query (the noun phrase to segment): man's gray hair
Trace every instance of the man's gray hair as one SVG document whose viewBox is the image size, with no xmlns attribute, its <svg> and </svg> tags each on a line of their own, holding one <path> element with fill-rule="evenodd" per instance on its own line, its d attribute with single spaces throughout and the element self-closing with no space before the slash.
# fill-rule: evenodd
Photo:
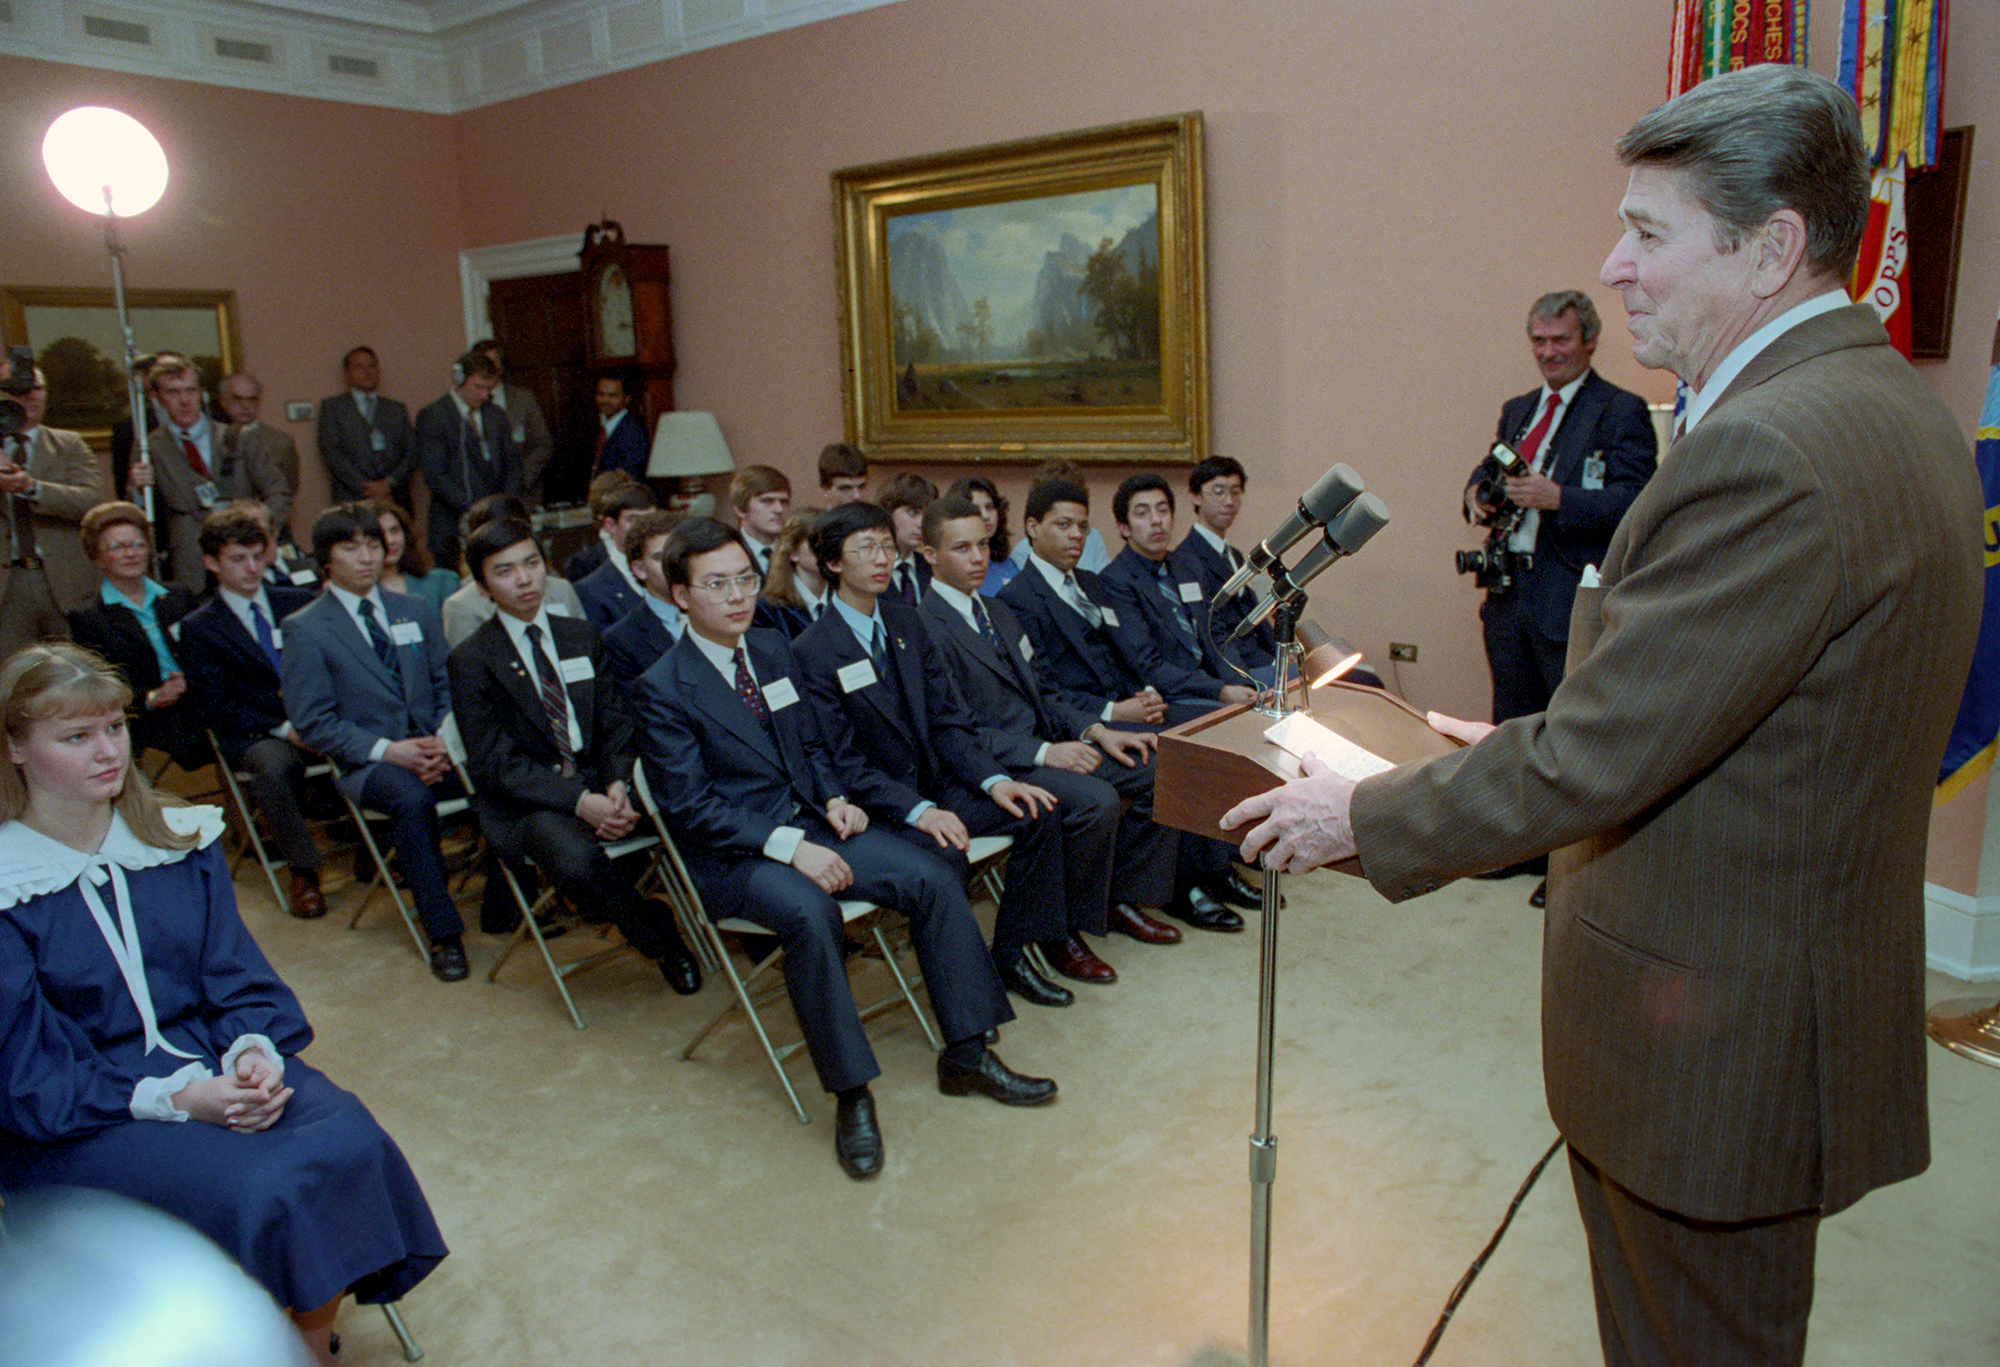
<svg viewBox="0 0 2000 1367">
<path fill-rule="evenodd" d="M 1642 117 L 1615 146 L 1621 162 L 1683 171 L 1694 201 L 1718 221 L 1717 249 L 1732 252 L 1781 208 L 1799 212 L 1807 228 L 1806 263 L 1813 272 L 1845 280 L 1851 272 L 1867 220 L 1871 178 L 1855 100 L 1829 80 L 1794 66 L 1764 63 L 1714 77 Z"/>
<path fill-rule="evenodd" d="M 1581 327 L 1581 340 L 1586 345 L 1594 343 L 1601 330 L 1601 320 L 1592 300 L 1581 290 L 1569 289 L 1544 294 L 1532 304 L 1527 322 L 1531 329 L 1536 320 L 1557 321 L 1566 313 L 1573 313 Z"/>
</svg>

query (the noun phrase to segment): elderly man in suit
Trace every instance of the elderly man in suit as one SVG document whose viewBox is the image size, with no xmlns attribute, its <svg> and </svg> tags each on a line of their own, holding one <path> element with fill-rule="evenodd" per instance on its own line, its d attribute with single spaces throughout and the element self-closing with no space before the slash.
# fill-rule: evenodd
<svg viewBox="0 0 2000 1367">
<path fill-rule="evenodd" d="M 380 363 L 372 347 L 354 346 L 342 360 L 347 389 L 320 401 L 316 445 L 329 477 L 333 502 L 388 499 L 409 507 L 408 489 L 417 462 L 411 425 L 406 405 L 379 394 Z"/>
<path fill-rule="evenodd" d="M 587 623 L 548 613 L 542 597 L 547 568 L 530 524 L 506 518 L 484 524 L 465 543 L 467 570 L 498 611 L 446 658 L 454 709 L 461 728 L 481 826 L 498 857 L 514 864 L 526 858 L 575 903 L 608 915 L 636 951 L 657 962 L 670 987 L 683 996 L 700 990 L 701 974 L 663 903 L 639 896 L 630 877 L 615 873 L 604 845 L 630 835 L 640 816 L 629 791 L 635 756 L 632 716 L 623 692 L 607 671 L 600 637 Z"/>
<path fill-rule="evenodd" d="M 229 504 L 208 513 L 199 530 L 205 565 L 216 581 L 216 591 L 178 622 L 177 658 L 187 678 L 189 700 L 232 769 L 248 774 L 251 794 L 278 855 L 289 869 L 287 900 L 291 914 L 304 920 L 321 916 L 327 909 L 318 878 L 323 858 L 304 815 L 302 797 L 309 752 L 287 716 L 281 690 L 284 637 L 280 623 L 313 600 L 311 589 L 266 583 L 263 575 L 270 538 L 266 525 L 240 504 Z"/>
<path fill-rule="evenodd" d="M 1293 871 L 1347 858 L 1390 899 L 1410 898 L 1470 872 L 1551 850 L 1541 1031 L 1549 1106 L 1567 1141 L 1587 1238 L 1607 1363 L 1794 1364 L 1802 1361 L 1820 1220 L 1927 1165 L 1922 892 L 1931 789 L 1970 661 L 1981 607 L 1981 497 L 1959 425 L 1845 289 L 1865 221 L 1870 178 L 1853 98 L 1794 66 L 1759 65 L 1707 81 L 1640 119 L 1616 149 L 1631 170 L 1604 282 L 1622 292 L 1640 362 L 1672 370 L 1691 386 L 1684 433 L 1613 535 L 1597 586 L 1578 591 L 1568 672 L 1543 712 L 1508 722 L 1456 753 L 1351 784 L 1311 761 L 1306 777 L 1238 805 L 1225 825 L 1254 823 L 1243 849 Z"/>
<path fill-rule="evenodd" d="M 244 371 L 227 376 L 220 385 L 219 400 L 231 423 L 222 434 L 223 451 L 221 489 L 227 497 L 255 499 L 268 509 L 273 525 L 289 536 L 289 522 L 298 482 L 299 463 L 296 446 L 290 435 L 261 422 L 262 387 L 258 380 Z"/>
<path fill-rule="evenodd" d="M 427 539 L 435 561 L 442 566 L 455 567 L 459 561 L 460 519 L 478 500 L 494 494 L 521 495 L 521 467 L 505 415 L 490 399 L 501 372 L 490 356 L 474 351 L 461 356 L 453 365 L 453 388 L 418 412 L 415 424 L 416 460 L 430 494 Z"/>
<path fill-rule="evenodd" d="M 342 504 L 324 511 L 313 526 L 313 546 L 329 577 L 324 592 L 283 621 L 282 690 L 288 716 L 305 744 L 334 760 L 341 789 L 353 802 L 388 817 L 390 839 L 430 943 L 430 968 L 439 981 L 460 981 L 468 975 L 460 915 L 449 891 L 436 810 L 438 801 L 463 795 L 438 730 L 450 711 L 445 644 L 436 613 L 421 599 L 382 591 L 377 584 L 384 553 L 378 515 L 365 504 Z M 493 905 L 497 891 L 489 885 L 488 904 Z"/>
<path fill-rule="evenodd" d="M 4 498 L 6 557 L 0 568 L 0 660 L 36 640 L 65 638 L 70 633 L 63 611 L 89 594 L 96 578 L 78 539 L 78 526 L 89 509 L 111 497 L 102 463 L 77 433 L 48 427 L 42 422 L 47 400 L 45 376 L 24 366 L 20 376 L 4 370 L 5 393 L 23 406 L 23 429 L 0 443 L 0 498 Z"/>
<path fill-rule="evenodd" d="M 870 827 L 866 812 L 846 798 L 841 776 L 854 768 L 841 737 L 825 735 L 802 697 L 789 645 L 778 633 L 750 629 L 759 580 L 737 532 L 709 518 L 694 518 L 671 535 L 663 565 L 676 602 L 688 616 L 688 631 L 639 681 L 640 747 L 652 787 L 697 888 L 711 913 L 742 916 L 768 928 L 783 944 L 785 983 L 821 1083 L 837 1099 L 835 1149 L 843 1170 L 858 1180 L 881 1170 L 882 1140 L 869 1083 L 880 1072 L 859 1018 L 845 971 L 843 922 L 835 896 L 862 898 L 903 912 L 946 1046 L 935 1064 L 939 1090 L 947 1095 L 983 1094 L 1008 1105 L 1039 1105 L 1055 1098 L 1055 1082 L 1014 1072 L 985 1045 L 986 1033 L 1013 1016 L 956 872 L 942 860 Z"/>
</svg>

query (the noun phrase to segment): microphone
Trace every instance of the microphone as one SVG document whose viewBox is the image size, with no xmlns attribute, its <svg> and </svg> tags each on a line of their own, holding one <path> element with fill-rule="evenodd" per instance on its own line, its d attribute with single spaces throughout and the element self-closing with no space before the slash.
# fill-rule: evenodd
<svg viewBox="0 0 2000 1367">
<path fill-rule="evenodd" d="M 1218 606 L 1239 591 L 1257 574 L 1265 571 L 1295 544 L 1315 528 L 1325 524 L 1353 502 L 1363 491 L 1363 482 L 1352 468 L 1342 462 L 1332 466 L 1301 498 L 1294 512 L 1273 535 L 1260 542 L 1215 596 L 1212 606 Z"/>
<path fill-rule="evenodd" d="M 1224 641 L 1224 646 L 1248 634 L 1270 618 L 1282 604 L 1295 612 L 1305 601 L 1304 586 L 1342 557 L 1354 554 L 1391 519 L 1386 505 L 1374 494 L 1360 493 L 1327 524 L 1321 540 L 1301 558 L 1295 570 L 1288 573 L 1281 566 L 1273 572 L 1273 588 L 1250 614 L 1243 618 Z"/>
</svg>

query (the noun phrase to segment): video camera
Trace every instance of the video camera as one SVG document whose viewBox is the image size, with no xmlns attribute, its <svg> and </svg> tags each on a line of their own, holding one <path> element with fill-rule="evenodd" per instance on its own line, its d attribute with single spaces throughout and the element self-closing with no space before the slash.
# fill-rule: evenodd
<svg viewBox="0 0 2000 1367">
<path fill-rule="evenodd" d="M 9 370 L 8 378 L 0 379 L 0 440 L 12 438 L 28 428 L 26 409 L 21 400 L 35 389 L 36 360 L 32 348 L 25 346 L 9 346 L 6 353 Z"/>
<path fill-rule="evenodd" d="M 1506 492 L 1506 479 L 1524 472 L 1528 467 L 1517 452 L 1505 443 L 1496 441 L 1476 472 L 1473 487 L 1474 502 L 1479 508 L 1477 524 L 1490 529 L 1486 542 L 1479 549 L 1455 552 L 1456 573 L 1474 575 L 1476 585 L 1495 597 L 1511 590 L 1515 574 L 1532 569 L 1533 555 L 1512 550 L 1508 543 L 1527 512 L 1511 501 Z"/>
</svg>

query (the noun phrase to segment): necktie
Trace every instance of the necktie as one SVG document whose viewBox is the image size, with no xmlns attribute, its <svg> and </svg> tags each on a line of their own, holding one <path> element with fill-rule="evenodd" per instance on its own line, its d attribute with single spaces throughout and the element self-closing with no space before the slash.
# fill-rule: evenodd
<svg viewBox="0 0 2000 1367">
<path fill-rule="evenodd" d="M 400 684 L 401 674 L 395 652 L 388 635 L 378 618 L 375 605 L 372 599 L 362 598 L 357 606 L 368 635 L 376 654 L 393 680 Z"/>
<path fill-rule="evenodd" d="M 875 624 L 870 647 L 870 656 L 877 678 L 886 678 L 888 673 L 886 643 L 884 630 L 878 618 Z"/>
<path fill-rule="evenodd" d="M 916 607 L 917 599 L 915 584 L 915 573 L 911 562 L 905 561 L 897 569 L 899 595 L 906 604 Z"/>
<path fill-rule="evenodd" d="M 608 438 L 608 431 L 601 426 L 597 436 L 592 465 L 593 472 L 598 471 L 601 466 L 604 453 Z"/>
<path fill-rule="evenodd" d="M 207 480 L 210 476 L 209 470 L 202 458 L 198 448 L 187 431 L 183 431 L 180 440 L 181 448 L 190 467 L 200 479 Z"/>
<path fill-rule="evenodd" d="M 768 705 L 753 679 L 749 669 L 745 650 L 740 645 L 734 653 L 735 675 L 735 687 L 738 694 L 763 726 L 768 730 L 772 727 L 772 718 Z"/>
<path fill-rule="evenodd" d="M 376 395 L 372 392 L 362 394 L 359 400 L 360 410 L 365 422 L 371 425 L 373 424 L 376 410 Z"/>
<path fill-rule="evenodd" d="M 537 668 L 541 701 L 563 763 L 563 771 L 566 776 L 575 773 L 575 753 L 570 741 L 567 693 L 548 654 L 543 648 L 541 627 L 531 623 L 526 629 L 526 634 Z"/>
<path fill-rule="evenodd" d="M 1068 601 L 1085 619 L 1093 627 L 1100 627 L 1104 624 L 1102 610 L 1084 594 L 1073 573 L 1066 574 L 1063 581 Z"/>
<path fill-rule="evenodd" d="M 1167 561 L 1163 559 L 1154 564 L 1157 589 L 1167 601 L 1172 619 L 1185 638 L 1192 642 L 1195 638 L 1194 627 L 1187 614 L 1186 605 L 1181 601 L 1178 584 Z"/>
<path fill-rule="evenodd" d="M 253 600 L 250 605 L 254 634 L 259 645 L 274 670 L 281 670 L 281 657 L 272 625 L 261 604 Z"/>
<path fill-rule="evenodd" d="M 1549 430 L 1560 401 L 1560 394 L 1551 393 L 1539 419 L 1523 440 L 1518 453 L 1529 467 L 1537 470 L 1541 468 L 1540 457 L 1543 443 Z"/>
<path fill-rule="evenodd" d="M 996 631 L 993 627 L 989 616 L 976 596 L 971 599 L 974 622 L 981 636 L 993 650 L 1004 658 L 1005 652 Z"/>
<path fill-rule="evenodd" d="M 32 522 L 33 504 L 23 496 L 9 494 L 8 499 L 8 510 L 13 559 L 22 562 L 38 555 Z M 17 434 L 11 441 L 13 463 L 24 471 L 27 467 L 29 458 L 25 440 Z"/>
</svg>

